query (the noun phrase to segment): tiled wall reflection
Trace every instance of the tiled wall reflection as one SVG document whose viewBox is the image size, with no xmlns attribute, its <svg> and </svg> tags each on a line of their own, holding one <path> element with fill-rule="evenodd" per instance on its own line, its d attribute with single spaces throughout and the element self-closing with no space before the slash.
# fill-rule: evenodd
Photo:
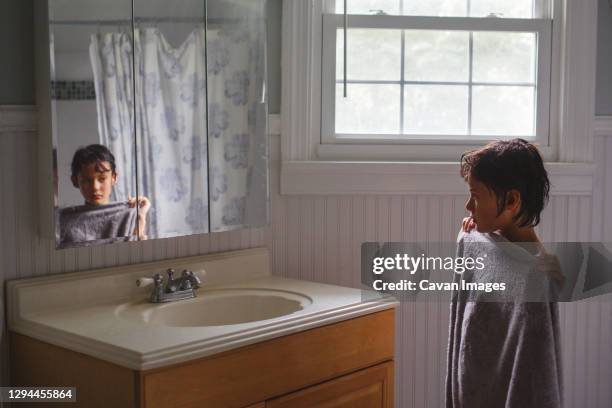
<svg viewBox="0 0 612 408">
<path fill-rule="evenodd" d="M 53 100 L 95 100 L 95 89 L 93 81 L 51 81 L 51 96 Z"/>
</svg>

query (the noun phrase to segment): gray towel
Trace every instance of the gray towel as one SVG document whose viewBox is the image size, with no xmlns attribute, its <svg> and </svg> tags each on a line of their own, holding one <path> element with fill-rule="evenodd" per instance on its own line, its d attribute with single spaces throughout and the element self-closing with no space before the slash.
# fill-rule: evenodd
<svg viewBox="0 0 612 408">
<path fill-rule="evenodd" d="M 58 212 L 58 220 L 60 228 L 59 237 L 59 248 L 86 246 L 91 245 L 133 240 L 133 234 L 137 220 L 137 209 L 129 206 L 127 202 L 120 202 L 101 206 L 86 205 L 62 208 Z"/>
<path fill-rule="evenodd" d="M 562 406 L 561 352 L 559 338 L 559 322 L 557 304 L 549 302 L 491 302 L 487 294 L 477 294 L 463 290 L 453 293 L 451 304 L 446 384 L 446 408 L 455 408 L 557 408 Z M 521 275 L 524 280 L 524 287 L 534 280 L 549 281 L 548 275 L 535 270 L 537 258 L 524 249 L 495 234 L 472 233 L 459 235 L 457 256 L 477 258 L 487 254 L 486 268 L 481 271 L 473 270 L 462 274 L 465 281 L 499 281 L 499 273 L 511 273 L 513 291 L 519 290 Z"/>
</svg>

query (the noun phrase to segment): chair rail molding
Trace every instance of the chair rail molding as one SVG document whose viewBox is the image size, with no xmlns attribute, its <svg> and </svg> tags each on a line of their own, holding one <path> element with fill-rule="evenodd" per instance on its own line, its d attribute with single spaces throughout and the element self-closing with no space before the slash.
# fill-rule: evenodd
<svg viewBox="0 0 612 408">
<path fill-rule="evenodd" d="M 612 136 L 612 115 L 607 115 L 605 116 L 596 116 L 594 123 L 594 134 L 597 136 Z"/>
<path fill-rule="evenodd" d="M 35 132 L 37 129 L 37 110 L 35 106 L 29 105 L 0 105 L 0 134 L 10 132 Z"/>
</svg>

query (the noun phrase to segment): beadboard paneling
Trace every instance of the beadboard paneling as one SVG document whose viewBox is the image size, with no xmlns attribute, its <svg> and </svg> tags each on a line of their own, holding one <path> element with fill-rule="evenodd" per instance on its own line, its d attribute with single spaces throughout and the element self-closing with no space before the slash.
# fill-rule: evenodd
<svg viewBox="0 0 612 408">
<path fill-rule="evenodd" d="M 284 256 L 275 257 L 275 274 L 300 279 L 314 279 L 329 283 L 359 286 L 359 249 L 362 242 L 370 240 L 394 241 L 454 241 L 463 214 L 464 196 L 433 197 L 304 197 L 283 197 L 275 196 L 273 207 L 283 215 L 277 220 L 287 222 L 280 230 L 287 235 L 282 241 Z M 401 304 L 398 310 L 397 325 L 397 407 L 444 407 L 444 382 L 448 328 L 448 302 Z M 608 407 L 612 405 L 608 382 L 612 375 L 609 346 L 612 342 L 612 296 L 607 298 L 571 304 L 560 304 L 566 398 L 568 407 Z M 538 232 L 544 241 L 588 241 L 591 233 L 591 197 L 554 196 L 544 214 Z"/>
<path fill-rule="evenodd" d="M 359 265 L 361 243 L 367 241 L 454 241 L 464 210 L 465 196 L 279 196 L 279 136 L 272 136 L 271 215 L 272 224 L 269 228 L 79 249 L 56 251 L 52 241 L 39 238 L 36 232 L 37 214 L 36 137 L 34 131 L 12 127 L 0 131 L 0 269 L 0 280 L 90 269 L 265 245 L 272 249 L 273 274 L 356 287 L 360 286 Z M 612 407 L 612 394 L 608 383 L 612 377 L 612 363 L 609 346 L 612 342 L 612 296 L 602 299 L 560 305 L 566 407 Z M 402 304 L 397 312 L 397 330 L 396 405 L 401 408 L 442 407 L 448 324 L 448 302 L 434 303 Z M 544 213 L 538 232 L 544 241 L 585 240 L 612 237 L 610 230 L 612 198 L 612 147 L 612 137 L 595 139 L 598 168 L 594 196 L 554 196 Z M 6 384 L 7 354 L 6 336 L 1 337 L 3 373 L 1 380 Z"/>
</svg>

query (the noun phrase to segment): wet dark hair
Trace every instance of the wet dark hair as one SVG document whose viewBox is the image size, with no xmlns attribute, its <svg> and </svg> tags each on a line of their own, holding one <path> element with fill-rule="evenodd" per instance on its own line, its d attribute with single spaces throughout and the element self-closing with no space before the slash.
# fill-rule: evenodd
<svg viewBox="0 0 612 408">
<path fill-rule="evenodd" d="M 79 148 L 75 153 L 71 165 L 71 175 L 73 179 L 73 183 L 77 188 L 78 186 L 74 181 L 83 167 L 95 163 L 96 165 L 96 171 L 101 172 L 109 171 L 110 170 L 102 166 L 102 162 L 108 162 L 111 167 L 110 171 L 114 174 L 116 173 L 115 157 L 107 147 L 99 144 L 93 144 L 88 146 Z"/>
<path fill-rule="evenodd" d="M 461 157 L 460 175 L 466 180 L 471 177 L 481 182 L 497 196 L 498 216 L 503 211 L 509 191 L 515 189 L 520 192 L 521 200 L 521 208 L 513 220 L 520 221 L 519 227 L 537 226 L 540 221 L 540 215 L 549 199 L 550 182 L 541 156 L 537 148 L 532 144 L 519 138 L 507 141 L 498 141 L 490 143 L 480 149 L 464 153 Z"/>
</svg>

